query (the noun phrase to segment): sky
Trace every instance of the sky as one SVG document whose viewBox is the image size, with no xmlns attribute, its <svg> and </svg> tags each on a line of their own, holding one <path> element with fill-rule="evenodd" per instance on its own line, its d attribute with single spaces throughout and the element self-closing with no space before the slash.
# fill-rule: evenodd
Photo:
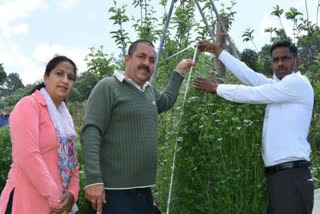
<svg viewBox="0 0 320 214">
<path fill-rule="evenodd" d="M 110 31 L 117 29 L 108 18 L 112 15 L 107 11 L 113 4 L 113 0 L 97 0 L 93 1 L 83 0 L 0 0 L 0 60 L 7 74 L 14 72 L 19 74 L 24 84 L 28 84 L 42 79 L 46 64 L 54 55 L 59 54 L 67 56 L 74 60 L 78 67 L 80 72 L 87 71 L 85 57 L 89 53 L 91 47 L 98 48 L 103 45 L 105 53 L 119 55 L 120 51 L 111 37 Z M 265 44 L 269 42 L 270 34 L 263 32 L 266 27 L 279 27 L 279 20 L 274 16 L 269 15 L 277 4 L 286 12 L 290 7 L 294 7 L 304 14 L 304 18 L 306 18 L 305 0 L 236 0 L 237 3 L 232 10 L 236 11 L 235 19 L 229 33 L 239 50 L 246 48 L 254 49 L 253 45 L 248 42 L 243 42 L 241 36 L 245 30 L 249 28 L 254 29 L 254 41 L 259 49 Z M 130 5 L 133 0 L 117 0 L 118 7 L 127 3 L 128 16 L 138 18 L 139 10 Z M 307 0 L 309 15 L 309 20 L 315 23 L 318 0 Z M 132 21 L 124 27 L 129 31 L 131 40 L 137 39 L 132 29 Z M 292 22 L 285 22 L 285 16 L 282 21 L 287 32 L 292 33 Z M 220 0 L 215 2 L 217 9 L 221 9 L 221 2 L 230 5 L 230 0 Z M 156 15 L 160 17 L 164 10 L 162 7 L 156 6 L 157 11 Z M 168 12 L 171 0 L 170 0 L 166 9 Z M 199 16 L 198 11 L 195 11 L 195 15 Z M 153 4 L 158 1 L 152 0 Z"/>
</svg>

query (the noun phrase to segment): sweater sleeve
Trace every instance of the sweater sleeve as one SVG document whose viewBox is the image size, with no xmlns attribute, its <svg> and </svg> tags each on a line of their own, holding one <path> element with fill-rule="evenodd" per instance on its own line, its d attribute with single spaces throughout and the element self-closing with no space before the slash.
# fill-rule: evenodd
<svg viewBox="0 0 320 214">
<path fill-rule="evenodd" d="M 109 125 L 110 121 L 112 106 L 112 83 L 111 78 L 107 78 L 100 81 L 95 87 L 89 97 L 84 118 L 83 127 L 80 137 L 82 148 L 83 159 L 85 175 L 86 175 L 86 186 L 94 184 L 103 184 L 100 165 L 100 153 L 102 141 L 105 134 Z"/>
<path fill-rule="evenodd" d="M 175 103 L 179 94 L 179 90 L 182 83 L 184 79 L 184 77 L 180 74 L 177 72 L 175 71 L 172 73 L 167 86 L 165 90 L 162 94 L 159 94 L 157 91 L 157 101 L 158 113 L 160 113 L 169 110 Z"/>
<path fill-rule="evenodd" d="M 58 201 L 62 194 L 53 178 L 50 174 L 49 170 L 40 151 L 39 140 L 39 108 L 30 96 L 22 99 L 16 106 L 10 117 L 10 132 L 11 136 L 13 153 L 17 162 L 24 174 L 29 180 L 41 195 L 48 199 L 49 206 L 56 207 L 59 205 Z"/>
</svg>

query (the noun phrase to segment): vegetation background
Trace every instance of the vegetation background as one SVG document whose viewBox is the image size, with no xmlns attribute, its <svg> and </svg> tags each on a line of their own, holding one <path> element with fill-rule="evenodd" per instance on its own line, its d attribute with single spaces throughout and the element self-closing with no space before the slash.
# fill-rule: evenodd
<svg viewBox="0 0 320 214">
<path fill-rule="evenodd" d="M 216 96 L 203 94 L 190 86 L 185 105 L 181 104 L 186 85 L 183 85 L 179 99 L 173 109 L 159 116 L 159 155 L 157 185 L 153 190 L 156 204 L 161 208 L 162 212 L 166 212 L 173 156 L 176 142 L 178 146 L 170 209 L 171 213 L 217 213 L 260 214 L 266 212 L 266 203 L 265 182 L 261 152 L 261 141 L 262 125 L 265 105 L 234 104 Z M 162 17 L 154 17 L 155 9 L 151 5 L 151 0 L 131 0 L 127 4 L 133 4 L 137 10 L 136 17 L 128 18 L 126 5 L 119 5 L 114 0 L 107 13 L 108 18 L 118 29 L 111 32 L 112 37 L 123 53 L 118 57 L 105 53 L 103 47 L 92 47 L 91 52 L 86 59 L 88 70 L 77 77 L 77 81 L 68 99 L 68 107 L 73 117 L 78 134 L 81 128 L 86 101 L 92 89 L 98 81 L 107 76 L 111 76 L 114 70 L 124 68 L 123 58 L 131 41 L 127 29 L 123 28 L 123 23 L 131 23 L 134 31 L 139 39 L 147 39 L 157 44 L 160 40 L 168 14 L 164 7 L 171 3 L 163 0 L 157 2 L 164 9 Z M 276 41 L 286 39 L 293 41 L 298 47 L 302 62 L 300 69 L 303 74 L 309 77 L 315 92 L 315 101 L 313 117 L 308 138 L 312 148 L 312 158 L 313 164 L 311 168 L 316 187 L 320 187 L 320 132 L 319 127 L 320 75 L 320 30 L 318 25 L 302 18 L 302 13 L 293 8 L 286 12 L 276 4 L 271 15 L 279 18 L 279 28 L 265 28 L 266 36 L 270 36 L 270 41 L 259 50 L 246 49 L 238 53 L 242 61 L 256 71 L 272 77 L 269 50 L 271 44 Z M 170 59 L 168 57 L 202 39 L 210 39 L 210 35 L 202 20 L 193 15 L 198 12 L 194 2 L 190 0 L 180 0 L 175 3 L 175 9 L 170 24 L 159 63 L 158 71 L 154 84 L 157 89 L 163 90 L 171 73 L 182 58 L 192 58 L 194 49 L 190 49 Z M 10 113 L 16 103 L 31 90 L 36 83 L 24 86 L 16 73 L 7 74 L 2 64 L 0 64 L 0 112 Z M 0 191 L 4 188 L 11 162 L 11 144 L 8 126 L 0 128 Z M 199 54 L 197 58 L 197 66 L 192 76 L 208 76 L 209 71 L 215 71 L 224 83 L 239 83 L 219 67 L 211 55 Z M 226 18 L 229 30 L 237 12 L 233 10 L 236 1 L 225 2 L 218 5 L 220 15 Z M 80 167 L 81 189 L 78 205 L 80 209 L 79 213 L 88 213 L 89 203 L 85 200 L 83 188 L 85 178 L 82 169 L 81 148 L 78 144 Z M 199 0 L 200 4 L 213 32 L 216 32 L 217 21 L 208 0 Z M 293 22 L 294 38 L 288 37 L 281 20 L 285 18 Z M 254 30 L 248 28 L 243 34 L 243 41 L 254 44 Z M 231 48 L 228 43 L 225 47 L 231 53 Z"/>
</svg>

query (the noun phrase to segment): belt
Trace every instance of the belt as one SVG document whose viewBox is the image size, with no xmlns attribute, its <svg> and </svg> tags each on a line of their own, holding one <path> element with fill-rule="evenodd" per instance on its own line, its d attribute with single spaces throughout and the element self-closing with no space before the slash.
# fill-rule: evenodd
<svg viewBox="0 0 320 214">
<path fill-rule="evenodd" d="M 283 170 L 295 168 L 305 168 L 311 166 L 311 162 L 310 161 L 302 160 L 297 160 L 299 161 L 294 161 L 282 163 L 273 166 L 267 167 L 265 167 L 265 174 L 267 175 L 271 175 Z"/>
</svg>

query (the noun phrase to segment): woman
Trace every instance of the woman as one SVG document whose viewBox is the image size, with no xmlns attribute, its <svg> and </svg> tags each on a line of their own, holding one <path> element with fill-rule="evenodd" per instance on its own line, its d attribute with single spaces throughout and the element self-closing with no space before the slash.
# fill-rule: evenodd
<svg viewBox="0 0 320 214">
<path fill-rule="evenodd" d="M 46 68 L 44 76 L 44 82 L 35 88 L 35 90 L 32 94 L 21 99 L 16 105 L 9 118 L 11 140 L 12 142 L 12 158 L 13 160 L 6 185 L 1 194 L 0 203 L 0 214 L 26 214 L 73 213 L 76 208 L 75 202 L 77 201 L 79 189 L 79 169 L 77 163 L 76 135 L 72 119 L 67 109 L 64 101 L 69 94 L 74 84 L 76 77 L 76 66 L 74 62 L 65 56 L 57 56 L 50 60 Z"/>
</svg>

